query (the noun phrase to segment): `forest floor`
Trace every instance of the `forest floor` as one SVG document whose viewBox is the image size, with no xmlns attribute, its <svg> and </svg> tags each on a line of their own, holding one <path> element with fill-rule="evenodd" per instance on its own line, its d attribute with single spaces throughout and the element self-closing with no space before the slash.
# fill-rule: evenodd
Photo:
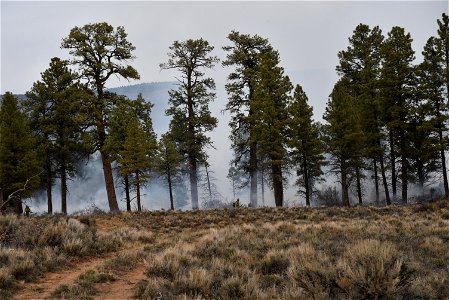
<svg viewBox="0 0 449 300">
<path fill-rule="evenodd" d="M 0 236 L 3 246 L 0 250 L 0 298 L 27 299 L 273 299 L 357 299 L 361 298 L 394 299 L 449 299 L 449 207 L 446 201 L 436 203 L 386 207 L 362 206 L 347 208 L 331 207 L 309 208 L 246 208 L 181 212 L 173 211 L 89 215 L 85 216 L 17 218 L 9 216 L 0 218 Z"/>
</svg>

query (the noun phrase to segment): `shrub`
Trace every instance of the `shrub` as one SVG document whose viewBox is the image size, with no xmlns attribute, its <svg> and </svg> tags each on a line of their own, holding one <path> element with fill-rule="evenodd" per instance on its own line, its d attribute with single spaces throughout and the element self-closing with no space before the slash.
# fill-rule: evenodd
<svg viewBox="0 0 449 300">
<path fill-rule="evenodd" d="M 406 263 L 402 259 L 403 255 L 392 243 L 368 239 L 349 246 L 346 250 L 344 255 L 338 263 L 340 274 L 339 284 L 351 298 L 365 299 L 398 298 L 402 297 L 407 291 L 411 283 L 411 276 L 413 272 L 409 269 Z"/>
<path fill-rule="evenodd" d="M 290 263 L 289 259 L 279 252 L 278 253 L 274 252 L 271 252 L 267 254 L 267 255 L 261 262 L 258 268 L 263 275 L 269 275 L 276 274 L 280 275 L 285 274 L 287 270 L 290 264 Z"/>
<path fill-rule="evenodd" d="M 288 274 L 291 281 L 296 285 L 303 289 L 308 296 L 315 299 L 324 299 L 330 296 L 335 298 L 337 294 L 341 291 L 336 283 L 337 274 L 335 268 L 335 266 L 329 257 L 324 253 L 315 249 L 312 245 L 305 243 L 297 247 L 288 250 L 290 256 L 291 264 L 288 270 Z"/>
</svg>

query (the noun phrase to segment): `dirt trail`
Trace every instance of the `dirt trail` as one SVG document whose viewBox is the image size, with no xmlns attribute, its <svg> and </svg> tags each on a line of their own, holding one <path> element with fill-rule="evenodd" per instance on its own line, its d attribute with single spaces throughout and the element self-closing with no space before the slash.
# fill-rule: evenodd
<svg viewBox="0 0 449 300">
<path fill-rule="evenodd" d="M 134 269 L 129 272 L 124 273 L 115 281 L 110 283 L 106 283 L 98 284 L 96 286 L 99 292 L 95 297 L 96 300 L 112 300 L 133 299 L 133 290 L 137 283 L 147 278 L 144 273 L 146 268 L 144 263 L 139 263 Z"/>
<path fill-rule="evenodd" d="M 142 249 L 143 245 L 138 243 L 132 243 L 127 245 L 120 251 L 103 254 L 101 257 L 93 258 L 83 261 L 77 261 L 73 262 L 73 266 L 67 269 L 51 272 L 44 273 L 36 282 L 30 283 L 24 283 L 21 290 L 12 297 L 17 300 L 27 299 L 28 300 L 38 300 L 47 298 L 58 287 L 63 284 L 69 285 L 74 283 L 79 276 L 90 269 L 94 269 L 102 265 L 108 260 L 115 257 L 120 253 L 126 251 L 137 251 Z M 130 298 L 132 294 L 131 288 L 139 281 L 145 277 L 143 274 L 144 268 L 143 264 L 124 275 L 124 277 L 104 287 L 99 286 L 100 293 L 94 299 L 123 299 Z M 103 232 L 109 232 L 115 229 L 127 226 L 124 222 L 116 219 L 112 220 L 98 218 L 96 221 L 97 230 Z M 104 298 L 101 294 L 105 294 Z"/>
<path fill-rule="evenodd" d="M 60 284 L 70 284 L 74 282 L 77 277 L 89 269 L 91 269 L 101 265 L 108 259 L 114 257 L 117 253 L 109 253 L 99 258 L 96 258 L 81 262 L 68 269 L 55 272 L 44 273 L 40 279 L 33 283 L 26 283 L 25 288 L 16 294 L 13 299 L 44 299 L 49 296 Z"/>
</svg>

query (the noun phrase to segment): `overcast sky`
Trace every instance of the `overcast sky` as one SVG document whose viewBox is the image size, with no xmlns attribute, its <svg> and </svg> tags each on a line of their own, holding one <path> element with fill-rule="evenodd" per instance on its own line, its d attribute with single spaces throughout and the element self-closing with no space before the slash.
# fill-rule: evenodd
<svg viewBox="0 0 449 300">
<path fill-rule="evenodd" d="M 174 73 L 167 71 L 160 72 L 158 64 L 167 60 L 168 47 L 175 41 L 202 37 L 215 47 L 214 54 L 222 59 L 226 56 L 221 47 L 229 44 L 226 37 L 232 29 L 243 33 L 256 34 L 269 39 L 274 48 L 279 51 L 282 65 L 294 84 L 301 83 L 315 109 L 316 119 L 320 120 L 329 94 L 337 78 L 334 70 L 338 63 L 337 52 L 348 47 L 348 39 L 359 22 L 372 26 L 379 25 L 385 37 L 392 26 L 401 26 L 411 33 L 417 61 L 421 60 L 421 51 L 427 39 L 436 34 L 437 22 L 443 12 L 448 12 L 448 1 L 350 2 L 299 1 L 295 2 L 154 2 L 147 1 L 133 2 L 100 1 L 67 2 L 63 1 L 43 2 L 1 1 L 1 92 L 25 93 L 40 77 L 40 73 L 47 68 L 52 57 L 69 58 L 66 50 L 60 49 L 61 39 L 67 36 L 71 28 L 89 23 L 106 21 L 114 26 L 123 26 L 128 34 L 128 40 L 136 46 L 134 66 L 141 75 L 141 80 L 128 82 L 115 79 L 108 83 L 108 87 L 147 82 L 172 81 Z M 208 74 L 215 79 L 218 88 L 222 89 L 229 70 L 218 65 Z M 223 95 L 215 103 L 216 108 L 223 108 L 227 98 Z"/>
</svg>

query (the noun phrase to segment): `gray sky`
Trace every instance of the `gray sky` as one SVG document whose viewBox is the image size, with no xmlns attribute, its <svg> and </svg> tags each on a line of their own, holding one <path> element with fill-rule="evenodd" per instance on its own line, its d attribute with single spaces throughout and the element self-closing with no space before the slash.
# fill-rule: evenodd
<svg viewBox="0 0 449 300">
<path fill-rule="evenodd" d="M 43 2 L 1 1 L 1 92 L 25 93 L 40 77 L 40 73 L 46 69 L 52 57 L 68 58 L 67 51 L 60 49 L 61 39 L 67 36 L 71 28 L 89 23 L 106 21 L 114 26 L 124 26 L 130 40 L 136 47 L 136 59 L 132 64 L 141 74 L 141 81 L 112 80 L 107 87 L 147 82 L 172 81 L 174 73 L 170 71 L 160 72 L 158 64 L 167 60 L 168 47 L 176 40 L 202 37 L 215 46 L 214 54 L 222 59 L 226 56 L 221 47 L 228 44 L 226 37 L 232 29 L 242 33 L 257 34 L 268 39 L 279 52 L 286 74 L 290 76 L 294 84 L 301 83 L 315 109 L 316 119 L 320 120 L 329 94 L 337 78 L 334 69 L 338 62 L 337 53 L 347 47 L 348 39 L 357 25 L 362 22 L 372 27 L 379 24 L 385 36 L 392 26 L 401 26 L 411 33 L 418 63 L 421 59 L 421 51 L 427 39 L 436 34 L 437 20 L 443 12 L 448 12 L 448 1 L 350 2 L 297 1 L 285 2 L 124 2 L 109 1 L 93 2 L 67 2 L 63 1 Z M 221 125 L 213 135 L 218 138 L 216 144 L 220 149 L 229 148 L 227 124 L 228 116 L 220 116 Z M 207 74 L 216 80 L 217 88 L 222 90 L 229 70 L 218 66 Z M 219 92 L 219 97 L 212 108 L 216 113 L 226 104 L 226 94 Z M 213 162 L 227 162 L 231 155 L 229 151 L 224 154 L 220 152 L 211 155 Z M 221 168 L 216 177 L 224 182 L 227 168 Z"/>
</svg>

